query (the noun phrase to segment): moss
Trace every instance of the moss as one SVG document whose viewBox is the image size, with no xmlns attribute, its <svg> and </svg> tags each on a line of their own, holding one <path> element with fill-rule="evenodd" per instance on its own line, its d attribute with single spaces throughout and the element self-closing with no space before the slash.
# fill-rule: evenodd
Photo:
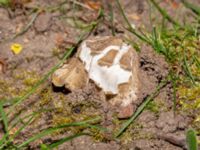
<svg viewBox="0 0 200 150">
<path fill-rule="evenodd" d="M 62 116 L 59 114 L 54 114 L 53 117 L 52 122 L 52 126 L 57 126 L 62 125 L 68 123 L 77 122 L 87 120 L 88 120 L 98 117 L 96 116 L 90 116 L 82 114 L 76 115 L 76 116 L 72 114 L 70 114 L 67 116 Z M 56 134 L 65 132 L 69 132 L 74 134 L 79 133 L 84 130 L 86 129 L 90 131 L 95 138 L 99 140 L 100 138 L 100 131 L 98 130 L 92 129 L 87 126 L 81 125 L 83 126 L 72 126 L 67 128 L 61 129 L 57 132 L 56 133 Z M 95 122 L 92 124 L 96 124 L 100 122 Z M 101 138 L 103 138 L 102 136 Z"/>
<path fill-rule="evenodd" d="M 19 70 L 13 70 L 13 71 L 10 77 L 6 80 L 0 80 L 0 94 L 0 98 L 9 99 L 16 97 L 19 97 L 25 95 L 30 88 L 39 80 L 39 76 L 36 72 L 32 71 L 22 70 L 23 69 Z"/>
<path fill-rule="evenodd" d="M 191 109 L 192 110 L 199 109 L 200 107 L 200 83 L 195 86 L 189 86 L 191 87 L 185 86 L 179 86 L 178 88 L 178 92 L 180 103 L 182 107 L 183 110 L 187 110 Z"/>
<path fill-rule="evenodd" d="M 186 28 L 184 29 L 173 29 L 167 30 L 161 34 L 161 39 L 164 45 L 167 49 L 168 54 L 170 54 L 170 59 L 169 64 L 172 69 L 174 74 L 178 77 L 176 80 L 176 87 L 177 101 L 180 105 L 180 111 L 183 111 L 189 113 L 194 116 L 194 123 L 195 125 L 195 120 L 199 120 L 200 116 L 200 110 L 199 112 L 200 104 L 200 77 L 200 65 L 199 61 L 200 59 L 199 44 L 200 46 L 199 38 L 199 34 L 198 36 Z M 167 57 L 169 56 L 165 55 L 167 59 Z"/>
<path fill-rule="evenodd" d="M 73 122 L 73 119 L 70 117 L 69 116 L 67 117 L 62 116 L 58 117 L 58 116 L 54 114 L 52 122 L 53 126 L 57 126 L 62 124 L 71 123 Z"/>
<path fill-rule="evenodd" d="M 52 92 L 51 87 L 48 87 L 44 89 L 39 93 L 40 100 L 39 105 L 42 106 L 47 105 L 52 99 Z"/>
<path fill-rule="evenodd" d="M 32 86 L 36 84 L 38 80 L 38 78 L 30 77 L 27 78 L 23 81 L 24 85 L 28 86 Z"/>
<path fill-rule="evenodd" d="M 149 110 L 155 113 L 159 113 L 160 104 L 159 106 L 158 102 L 152 101 L 146 106 L 145 110 L 146 109 Z"/>
<path fill-rule="evenodd" d="M 0 94 L 0 98 L 6 98 L 8 99 L 14 97 L 21 96 L 26 93 L 27 89 L 28 88 L 24 88 L 22 89 L 16 86 L 17 85 L 12 83 L 14 82 L 10 80 L 3 80 L 5 81 L 0 81 L 0 86 L 1 84 L 0 89 L 0 93 L 3 93 L 1 94 L 3 95 Z"/>
<path fill-rule="evenodd" d="M 120 138 L 121 142 L 124 144 L 126 144 L 133 141 L 133 140 L 144 139 L 150 139 L 154 136 L 150 133 L 149 133 L 142 131 L 143 127 L 142 124 L 139 123 L 139 122 L 135 122 L 131 124 L 126 131 L 127 132 L 124 132 Z"/>
<path fill-rule="evenodd" d="M 196 130 L 199 134 L 200 132 L 199 124 L 200 122 L 200 83 L 198 82 L 194 85 L 188 84 L 187 80 L 186 82 L 182 81 L 182 84 L 179 85 L 177 89 L 178 98 L 181 108 L 180 107 L 181 111 L 182 111 L 186 112 L 194 117 L 194 119 L 192 123 L 191 124 Z"/>
<path fill-rule="evenodd" d="M 34 85 L 38 82 L 40 78 L 38 74 L 36 72 L 32 71 L 22 70 L 17 70 L 19 71 L 14 71 L 13 75 L 12 75 L 15 80 L 22 80 L 22 82 L 25 86 L 29 86 L 30 87 Z"/>
<path fill-rule="evenodd" d="M 142 132 L 143 126 L 142 124 L 136 121 L 132 123 L 120 137 L 120 142 L 121 140 L 122 144 L 126 144 L 133 141 L 133 140 L 144 139 L 150 139 L 152 138 L 152 134 L 144 132 Z M 116 128 L 112 131 L 115 131 L 112 133 L 117 133 L 121 128 L 123 123 L 125 123 L 123 122 L 128 120 L 122 120 L 117 118 L 117 114 L 116 116 L 113 116 L 113 121 L 112 119 L 113 124 L 115 127 Z"/>
<path fill-rule="evenodd" d="M 106 134 L 106 132 L 101 131 L 97 129 L 90 129 L 91 134 L 94 140 L 100 142 L 106 142 L 113 138 L 111 134 Z"/>
<path fill-rule="evenodd" d="M 57 126 L 69 123 L 72 123 L 73 121 L 71 117 L 68 117 L 58 116 L 54 114 L 53 117 L 52 122 L 52 126 L 56 127 Z M 61 134 L 59 133 L 70 131 L 70 128 L 63 128 L 65 129 L 56 130 L 58 131 L 54 132 L 54 134 Z"/>
<path fill-rule="evenodd" d="M 58 101 L 54 100 L 53 103 L 55 104 L 53 104 L 55 108 L 53 112 L 51 113 L 53 114 L 52 125 L 55 126 L 67 123 L 76 122 L 87 120 L 89 120 L 97 117 L 98 115 L 99 117 L 99 112 L 94 110 L 91 106 L 89 107 L 86 105 L 77 104 L 75 105 L 70 105 L 70 103 L 67 103 L 64 101 L 65 99 L 63 96 L 63 94 L 59 94 L 61 95 L 59 96 L 61 99 L 58 98 Z M 73 127 L 73 126 L 59 131 L 60 133 L 63 132 L 68 131 L 66 132 L 78 133 L 83 130 L 89 128 L 86 126 L 79 126 Z M 79 111 L 74 111 L 74 108 L 77 107 L 81 110 Z M 98 122 L 94 122 L 94 124 L 100 123 Z M 97 136 L 97 134 L 93 134 L 96 136 Z M 62 98 L 63 100 L 61 100 Z"/>
<path fill-rule="evenodd" d="M 59 48 L 56 47 L 52 49 L 52 55 L 57 57 L 60 58 L 61 58 L 62 54 L 63 56 L 63 51 Z M 61 43 L 60 42 L 60 44 L 61 44 Z"/>
</svg>

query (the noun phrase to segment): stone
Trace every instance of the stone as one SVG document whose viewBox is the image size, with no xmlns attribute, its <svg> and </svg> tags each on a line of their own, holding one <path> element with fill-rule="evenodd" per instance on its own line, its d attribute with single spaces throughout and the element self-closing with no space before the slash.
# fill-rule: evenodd
<svg viewBox="0 0 200 150">
<path fill-rule="evenodd" d="M 35 30 L 36 28 L 37 32 L 44 32 L 49 28 L 51 23 L 50 24 L 51 20 L 51 14 L 49 13 L 41 13 L 37 18 L 34 24 Z"/>
</svg>

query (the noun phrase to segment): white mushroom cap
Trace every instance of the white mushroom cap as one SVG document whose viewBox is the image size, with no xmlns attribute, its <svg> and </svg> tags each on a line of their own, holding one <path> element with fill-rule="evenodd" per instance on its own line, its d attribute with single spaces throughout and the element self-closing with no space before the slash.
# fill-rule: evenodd
<svg viewBox="0 0 200 150">
<path fill-rule="evenodd" d="M 102 50 L 100 54 L 92 55 L 92 51 L 90 47 L 88 47 L 86 42 L 83 42 L 80 53 L 79 58 L 83 61 L 85 65 L 85 69 L 86 69 L 89 75 L 89 78 L 93 80 L 105 93 L 116 94 L 118 93 L 118 85 L 129 82 L 129 78 L 130 78 L 132 74 L 131 71 L 126 70 L 120 66 L 120 60 L 125 53 L 130 49 L 130 46 L 124 43 L 121 45 L 111 45 Z M 98 61 L 108 54 L 111 50 L 113 50 L 117 51 L 117 53 L 115 57 L 111 66 L 103 66 L 99 65 Z"/>
</svg>

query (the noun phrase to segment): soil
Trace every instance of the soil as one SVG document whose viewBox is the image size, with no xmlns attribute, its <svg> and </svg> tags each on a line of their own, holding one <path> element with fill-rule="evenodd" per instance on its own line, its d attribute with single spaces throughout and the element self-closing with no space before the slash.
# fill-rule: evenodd
<svg viewBox="0 0 200 150">
<path fill-rule="evenodd" d="M 27 31 L 13 39 L 13 35 L 24 29 L 33 17 L 30 13 L 30 9 L 38 5 L 42 8 L 58 5 L 61 1 L 57 0 L 52 1 L 47 0 L 28 3 L 9 11 L 4 8 L 0 8 L 0 82 L 1 86 L 0 91 L 0 98 L 11 98 L 23 94 L 39 80 L 47 72 L 55 65 L 59 62 L 66 49 L 75 44 L 83 29 L 75 27 L 73 20 L 74 16 L 87 24 L 98 17 L 98 11 L 89 9 L 86 7 L 79 7 L 74 12 L 71 1 L 65 4 L 60 9 L 53 11 L 44 10 L 39 13 L 33 23 Z M 173 93 L 172 84 L 168 83 L 154 99 L 156 112 L 146 108 L 137 119 L 126 131 L 120 138 L 116 140 L 110 139 L 108 134 L 100 140 L 89 136 L 82 136 L 65 143 L 57 148 L 60 150 L 91 150 L 93 149 L 100 150 L 104 149 L 109 150 L 180 150 L 186 148 L 185 133 L 193 119 L 188 114 L 181 112 L 173 113 Z M 53 87 L 50 77 L 39 89 L 12 112 L 11 118 L 16 119 L 14 114 L 20 114 L 23 116 L 29 113 L 43 109 L 50 109 L 50 111 L 43 113 L 27 128 L 21 132 L 19 137 L 17 137 L 16 143 L 20 143 L 40 131 L 53 125 L 56 125 L 70 121 L 78 121 L 95 116 L 102 116 L 101 125 L 111 130 L 119 129 L 119 124 L 116 120 L 116 116 L 117 108 L 111 106 L 105 99 L 99 89 L 92 84 L 85 88 L 74 92 L 66 91 L 66 89 Z M 139 43 L 140 50 L 138 54 L 140 58 L 140 77 L 143 85 L 136 105 L 139 106 L 156 88 L 159 83 L 166 77 L 169 72 L 169 67 L 164 57 L 156 53 L 151 47 L 146 44 L 141 42 L 124 28 L 125 24 L 115 4 L 115 1 L 111 1 L 116 15 L 114 20 L 116 33 L 118 36 L 131 38 Z M 122 3 L 131 22 L 134 23 L 137 29 L 144 28 L 150 31 L 152 26 L 149 20 L 149 5 L 147 1 L 133 0 L 124 0 Z M 39 143 L 49 143 L 71 134 L 73 130 L 68 131 L 66 130 L 58 133 L 54 136 L 49 136 L 41 139 L 41 141 L 36 141 L 30 144 L 29 149 L 39 149 Z M 90 36 L 96 36 L 113 35 L 107 18 L 104 23 L 100 23 Z M 14 43 L 18 43 L 22 45 L 23 49 L 21 53 L 17 55 L 10 50 L 10 46 Z M 177 10 L 164 1 L 160 4 L 167 9 L 173 16 Z M 105 14 L 108 14 L 109 8 L 106 1 L 101 1 L 105 9 Z M 179 9 L 186 13 L 180 4 Z M 155 14 L 152 20 L 158 21 Z M 9 109 L 9 105 L 5 108 Z"/>
</svg>

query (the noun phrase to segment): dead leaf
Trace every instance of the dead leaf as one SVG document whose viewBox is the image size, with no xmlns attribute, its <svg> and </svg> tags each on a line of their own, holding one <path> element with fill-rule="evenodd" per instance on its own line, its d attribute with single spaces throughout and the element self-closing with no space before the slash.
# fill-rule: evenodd
<svg viewBox="0 0 200 150">
<path fill-rule="evenodd" d="M 140 16 L 136 15 L 138 14 L 132 13 L 134 14 L 129 15 L 130 18 L 134 20 L 140 20 L 141 19 Z"/>
<path fill-rule="evenodd" d="M 179 7 L 179 3 L 174 0 L 165 0 L 165 2 L 169 4 L 173 9 L 177 9 Z"/>
<path fill-rule="evenodd" d="M 90 7 L 91 8 L 95 10 L 99 10 L 102 6 L 102 3 L 99 1 L 93 2 L 95 1 L 89 0 L 84 0 L 84 3 Z"/>
<path fill-rule="evenodd" d="M 19 128 L 15 127 L 13 128 L 9 131 L 9 135 L 13 135 L 19 130 L 17 129 Z"/>
</svg>

